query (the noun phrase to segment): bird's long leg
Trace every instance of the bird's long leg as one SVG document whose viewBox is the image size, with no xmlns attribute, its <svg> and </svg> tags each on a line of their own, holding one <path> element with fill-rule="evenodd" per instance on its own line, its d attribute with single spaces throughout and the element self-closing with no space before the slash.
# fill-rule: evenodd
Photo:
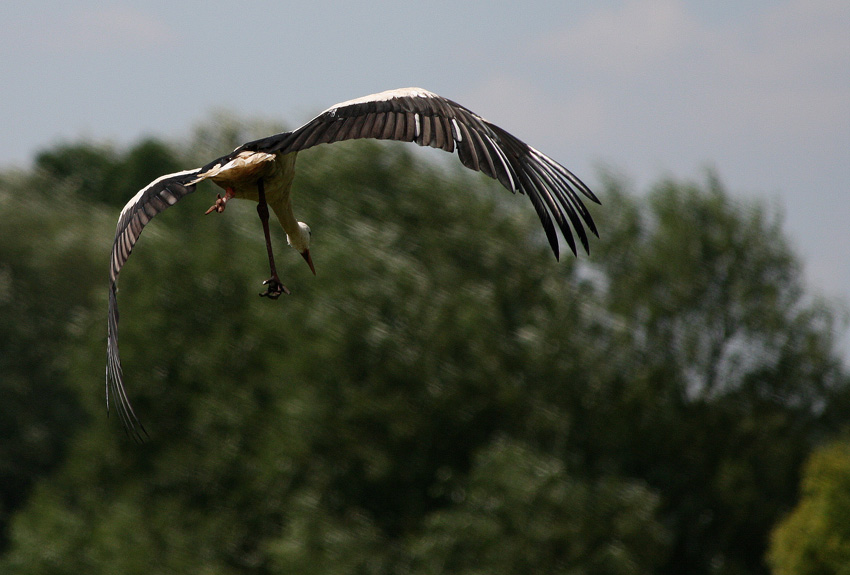
<svg viewBox="0 0 850 575">
<path fill-rule="evenodd" d="M 276 299 L 283 293 L 290 294 L 289 290 L 281 283 L 276 270 L 268 223 L 269 219 L 269 211 L 265 196 L 263 179 L 261 178 L 257 181 L 258 191 L 258 205 L 257 210 L 262 224 L 268 253 L 271 277 L 262 284 L 267 286 L 267 291 L 260 294 L 261 297 L 268 297 L 271 299 Z"/>
</svg>

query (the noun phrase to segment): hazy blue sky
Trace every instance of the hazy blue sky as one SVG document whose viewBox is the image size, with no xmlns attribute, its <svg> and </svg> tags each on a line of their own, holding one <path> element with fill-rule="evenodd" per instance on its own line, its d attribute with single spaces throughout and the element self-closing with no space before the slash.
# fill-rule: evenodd
<svg viewBox="0 0 850 575">
<path fill-rule="evenodd" d="M 5 6 L 0 26 L 1 166 L 26 165 L 38 149 L 83 136 L 126 144 L 146 134 L 178 139 L 216 108 L 298 124 L 333 103 L 385 89 L 416 85 L 455 99 L 562 162 L 593 185 L 600 163 L 618 169 L 642 188 L 664 175 L 699 179 L 703 167 L 714 166 L 734 194 L 778 200 L 786 212 L 787 228 L 805 262 L 812 286 L 826 295 L 850 298 L 850 4 L 845 0 L 754 0 L 746 2 L 686 2 L 675 0 L 501 2 L 497 1 L 277 2 L 49 0 Z M 599 227 L 604 234 L 604 211 L 599 211 Z"/>
</svg>

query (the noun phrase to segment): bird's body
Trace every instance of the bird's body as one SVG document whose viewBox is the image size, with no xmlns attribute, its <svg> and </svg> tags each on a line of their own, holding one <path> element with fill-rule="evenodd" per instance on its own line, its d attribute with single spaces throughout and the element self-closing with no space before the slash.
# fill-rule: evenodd
<svg viewBox="0 0 850 575">
<path fill-rule="evenodd" d="M 297 153 L 319 144 L 366 138 L 395 140 L 457 152 L 461 162 L 467 167 L 496 179 L 508 190 L 528 195 L 537 212 L 556 257 L 560 254 L 553 218 L 572 251 L 576 253 L 576 245 L 570 229 L 570 223 L 585 249 L 589 249 L 585 225 L 595 234 L 595 226 L 578 193 L 598 203 L 589 188 L 568 170 L 547 156 L 456 103 L 420 88 L 404 88 L 354 99 L 332 106 L 298 129 L 250 142 L 200 168 L 163 176 L 139 191 L 124 207 L 119 218 L 111 258 L 108 327 L 107 373 L 107 406 L 111 396 L 126 427 L 138 437 L 140 425 L 125 392 L 118 348 L 117 278 L 144 227 L 154 216 L 193 191 L 198 183 L 209 179 L 226 191 L 207 212 L 222 212 L 230 199 L 245 199 L 256 201 L 266 240 L 271 274 L 265 295 L 273 299 L 288 292 L 277 277 L 268 226 L 269 205 L 287 234 L 288 243 L 301 254 L 315 273 L 309 251 L 311 235 L 309 227 L 295 218 L 291 194 Z"/>
<path fill-rule="evenodd" d="M 301 252 L 308 248 L 300 240 L 301 236 L 297 220 L 295 218 L 291 202 L 291 189 L 295 174 L 295 163 L 297 152 L 283 155 L 244 151 L 225 164 L 218 164 L 199 174 L 193 184 L 208 178 L 226 191 L 226 196 L 238 199 L 245 199 L 259 202 L 258 181 L 262 178 L 266 201 L 277 217 L 286 234 L 291 245 Z"/>
<path fill-rule="evenodd" d="M 230 188 L 235 192 L 234 197 L 258 201 L 258 195 L 256 183 L 260 178 L 264 179 L 266 187 L 266 193 L 271 194 L 271 189 L 287 188 L 287 193 L 294 176 L 294 157 L 296 153 L 290 154 L 285 162 L 282 156 L 260 152 L 243 151 L 225 164 L 217 164 L 201 173 L 195 178 L 194 183 L 209 179 L 226 190 Z"/>
</svg>

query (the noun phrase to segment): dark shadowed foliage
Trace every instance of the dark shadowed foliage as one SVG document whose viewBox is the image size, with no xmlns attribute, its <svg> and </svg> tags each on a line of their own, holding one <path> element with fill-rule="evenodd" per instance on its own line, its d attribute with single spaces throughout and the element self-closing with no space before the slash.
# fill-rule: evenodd
<svg viewBox="0 0 850 575">
<path fill-rule="evenodd" d="M 9 573 L 491 573 L 767 573 L 763 558 L 770 528 L 795 501 L 799 468 L 815 443 L 838 432 L 847 403 L 847 378 L 834 352 L 836 309 L 808 294 L 775 210 L 734 200 L 713 176 L 701 183 L 665 181 L 639 200 L 610 178 L 597 191 L 605 204 L 594 212 L 603 238 L 590 245 L 594 257 L 555 263 L 531 206 L 485 178 L 421 160 L 402 146 L 364 142 L 317 148 L 300 156 L 295 188 L 296 215 L 312 227 L 316 278 L 274 229 L 279 271 L 293 294 L 274 302 L 256 296 L 269 268 L 254 204 L 233 202 L 222 215 L 202 216 L 215 191 L 203 186 L 147 226 L 121 279 L 122 356 L 128 393 L 151 438 L 136 445 L 104 410 L 104 375 L 108 252 L 118 211 L 115 165 L 142 179 L 200 164 L 197 158 L 174 161 L 164 145 L 149 140 L 124 153 L 84 143 L 43 152 L 36 173 L 0 177 L 0 312 L 12 322 L 0 322 L 3 399 L 0 426 L 6 433 L 0 457 L 5 539 L 0 570 Z M 225 152 L 237 133 L 231 121 L 203 126 L 185 149 Z M 25 194 L 37 183 L 44 194 Z"/>
</svg>

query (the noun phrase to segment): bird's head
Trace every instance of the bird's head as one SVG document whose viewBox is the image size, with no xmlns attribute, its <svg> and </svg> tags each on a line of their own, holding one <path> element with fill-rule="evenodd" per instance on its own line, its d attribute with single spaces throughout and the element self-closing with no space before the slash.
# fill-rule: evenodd
<svg viewBox="0 0 850 575">
<path fill-rule="evenodd" d="M 298 222 L 298 228 L 297 237 L 292 237 L 287 234 L 287 240 L 288 244 L 298 251 L 306 261 L 311 270 L 315 274 L 315 269 L 310 254 L 309 249 L 311 238 L 311 231 L 309 226 L 302 222 Z"/>
</svg>

